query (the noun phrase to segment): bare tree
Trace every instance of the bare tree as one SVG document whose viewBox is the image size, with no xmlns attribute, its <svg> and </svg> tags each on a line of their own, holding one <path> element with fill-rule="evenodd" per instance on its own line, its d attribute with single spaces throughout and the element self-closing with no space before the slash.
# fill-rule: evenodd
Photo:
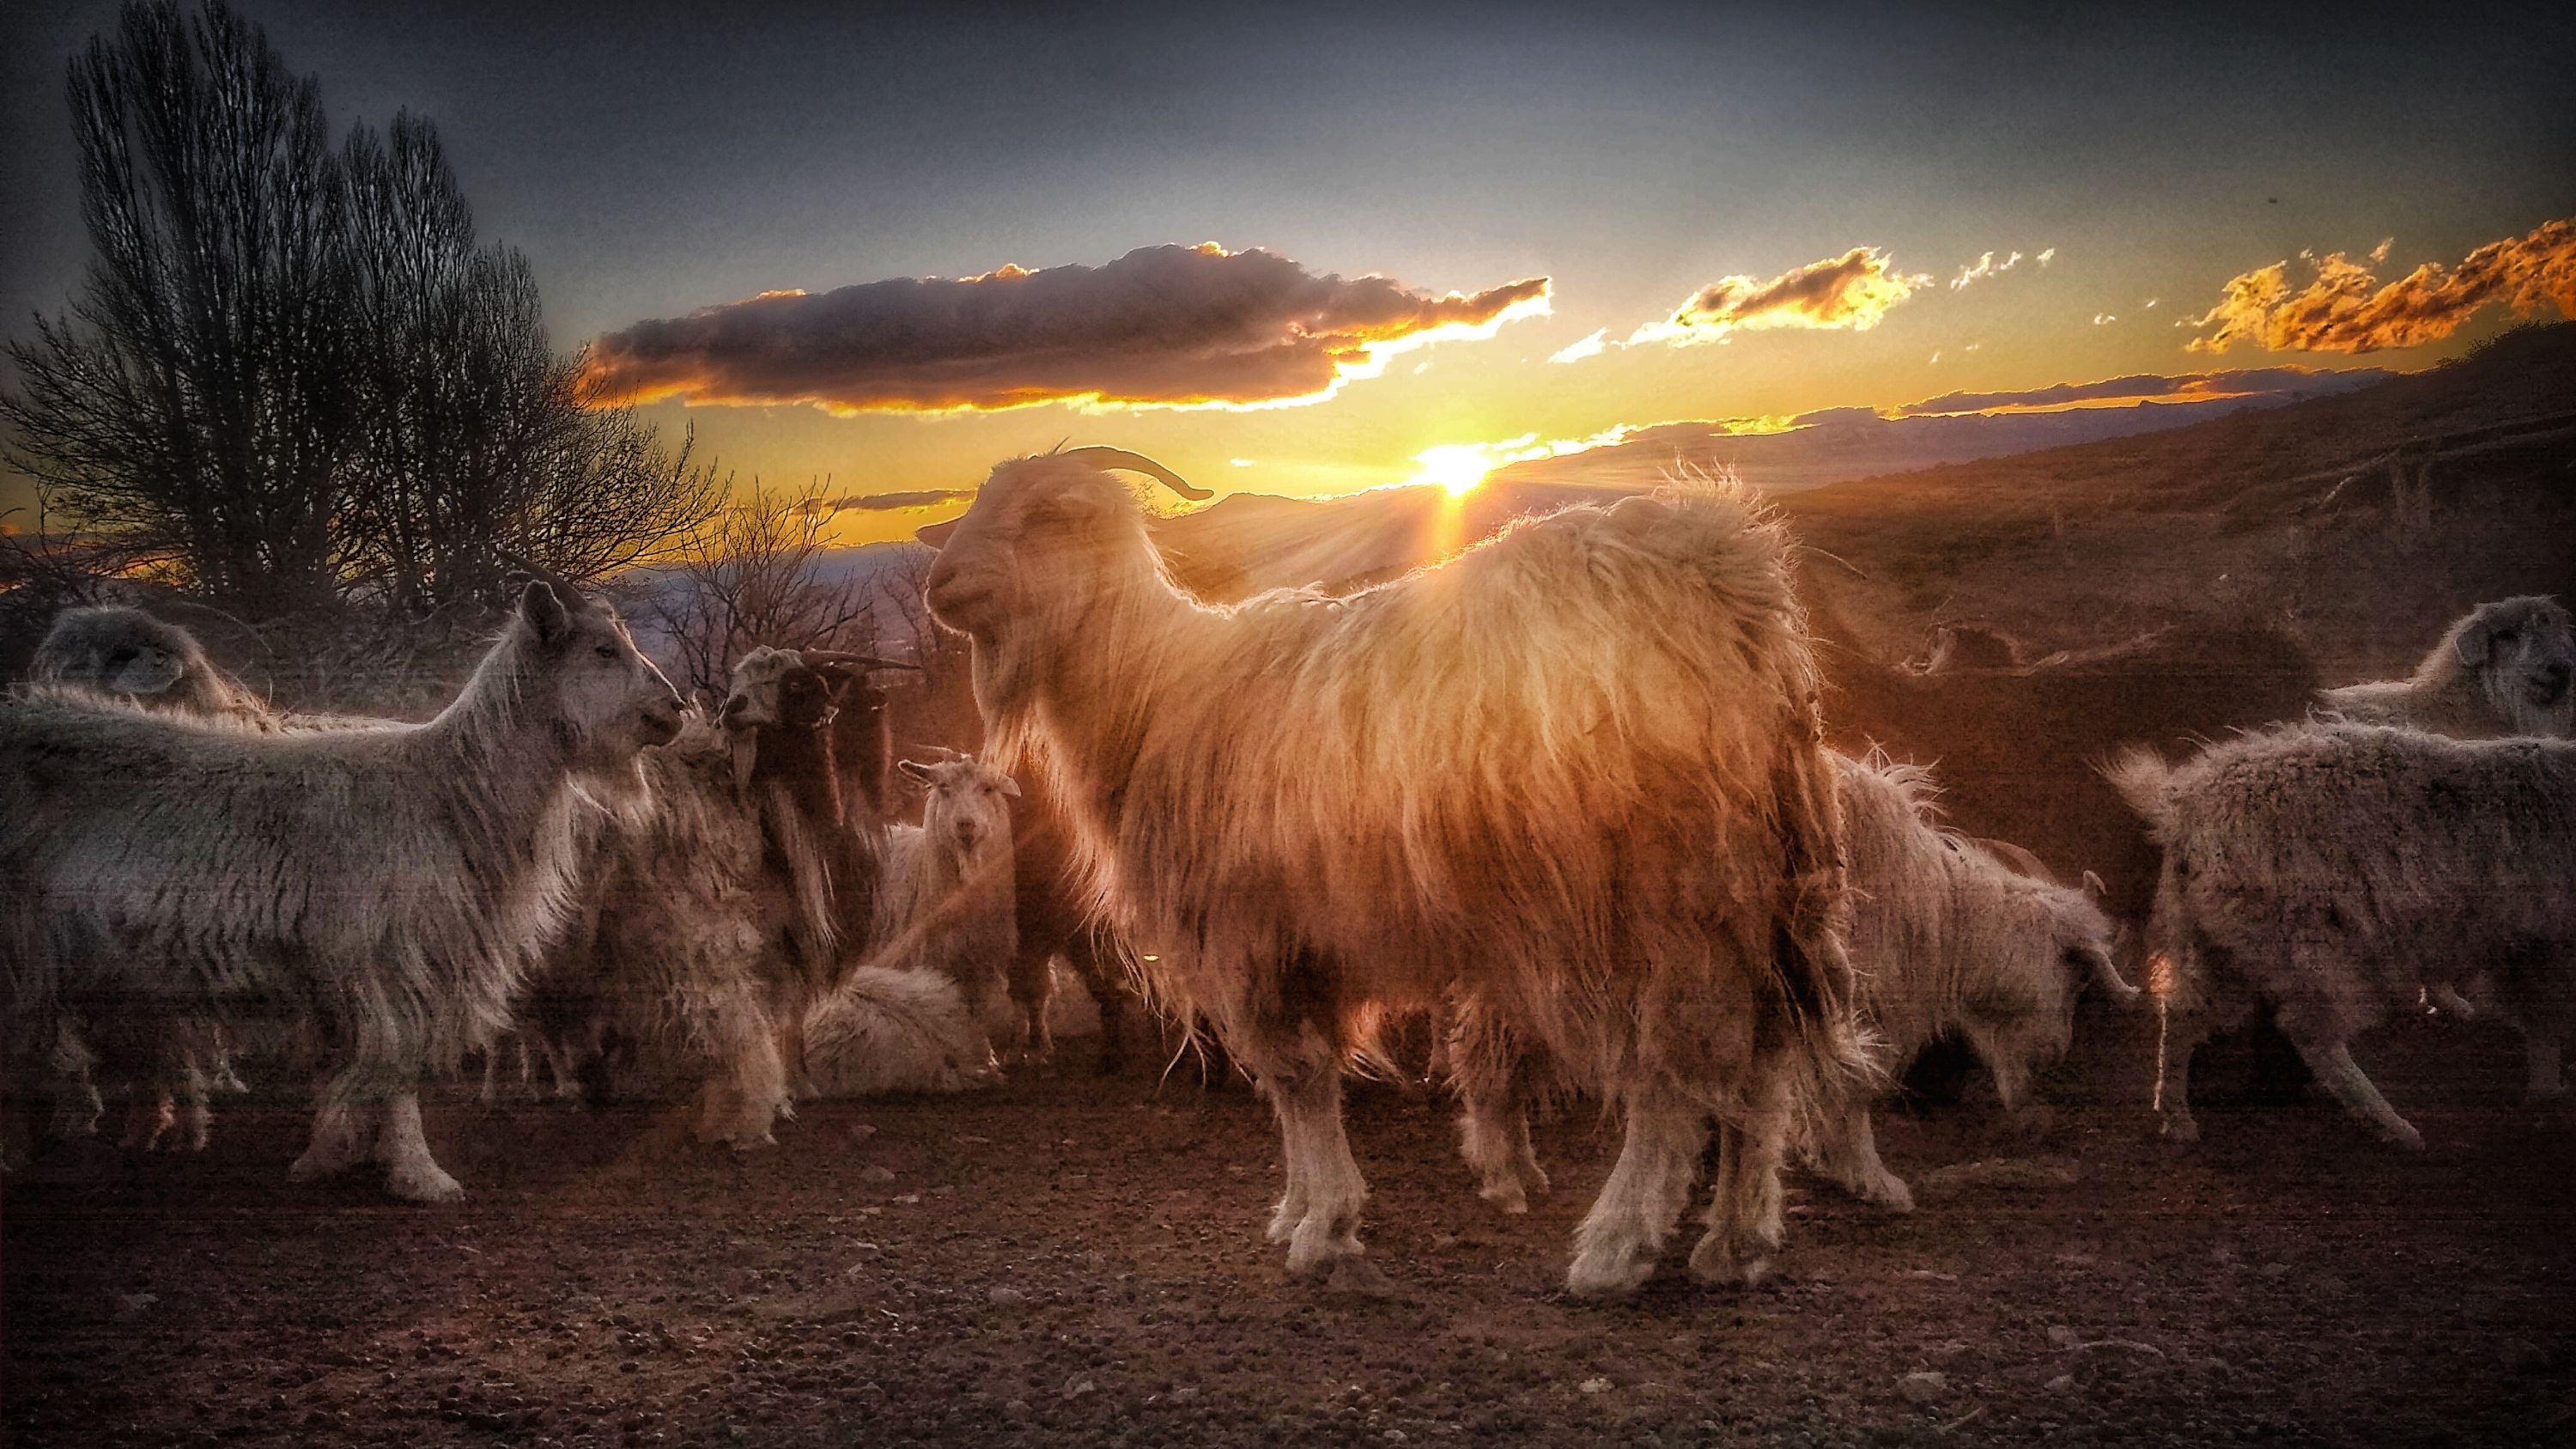
<svg viewBox="0 0 2576 1449">
<path fill-rule="evenodd" d="M 9 345 L 21 382 L 0 404 L 14 431 L 10 457 L 97 533 L 172 554 L 185 582 L 259 616 L 294 613 L 351 599 L 386 604 L 400 618 L 487 596 L 509 552 L 582 580 L 640 561 L 705 520 L 721 497 L 714 468 L 693 461 L 690 437 L 671 450 L 642 416 L 590 392 L 579 359 L 552 351 L 529 263 L 510 247 L 478 244 L 470 211 L 429 122 L 400 114 L 383 135 L 359 125 L 335 153 L 314 79 L 292 75 L 260 31 L 214 0 L 192 15 L 161 0 L 127 5 L 113 38 L 98 37 L 72 69 L 71 96 L 93 265 L 70 314 Z"/>
<path fill-rule="evenodd" d="M 310 606 L 334 593 L 329 524 L 338 483 L 355 448 L 338 259 L 342 212 L 317 83 L 288 72 L 261 32 L 218 5 L 185 20 L 172 4 L 132 4 L 112 40 L 99 36 L 73 65 L 69 93 L 93 263 L 68 319 L 38 322 L 33 342 L 11 344 L 21 386 L 0 407 L 19 432 L 13 460 L 93 527 L 166 541 L 186 560 L 201 588 L 268 607 Z"/>
<path fill-rule="evenodd" d="M 837 648 L 872 654 L 877 647 L 876 588 L 855 569 L 834 574 L 826 569 L 831 505 L 820 484 L 795 493 L 773 492 L 756 482 L 674 549 L 672 564 L 641 586 L 641 611 L 668 639 L 685 688 L 722 695 L 731 662 L 753 647 Z"/>
</svg>

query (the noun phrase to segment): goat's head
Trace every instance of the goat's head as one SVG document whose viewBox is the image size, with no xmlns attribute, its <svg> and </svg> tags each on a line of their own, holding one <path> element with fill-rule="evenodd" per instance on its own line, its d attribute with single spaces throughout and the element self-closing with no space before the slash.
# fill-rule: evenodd
<svg viewBox="0 0 2576 1449">
<path fill-rule="evenodd" d="M 923 827 L 925 837 L 938 847 L 970 860 L 988 843 L 1005 838 L 1010 819 L 1008 800 L 1020 796 L 1019 786 L 1009 775 L 978 762 L 972 757 L 943 751 L 944 758 L 927 764 L 910 760 L 898 762 L 898 769 L 926 793 Z"/>
<path fill-rule="evenodd" d="M 2025 877 L 2011 883 L 2016 903 L 2005 916 L 2022 927 L 2007 946 L 1992 956 L 1979 955 L 1980 967 L 1967 985 L 1960 1028 L 1993 1071 L 2000 1095 L 2013 1108 L 2030 1073 L 2065 1054 L 2072 1042 L 2076 1004 L 2088 981 L 2098 982 L 2124 1003 L 2136 995 L 2113 966 L 2117 929 L 2083 891 Z"/>
<path fill-rule="evenodd" d="M 759 765 L 762 741 L 772 733 L 813 736 L 833 724 L 840 712 L 856 702 L 863 708 L 883 709 L 883 696 L 865 682 L 870 669 L 916 667 L 893 661 L 839 651 L 779 649 L 761 645 L 746 653 L 733 667 L 727 696 L 716 716 L 729 741 L 736 787 L 747 789 Z"/>
<path fill-rule="evenodd" d="M 1004 642 L 1014 626 L 1049 611 L 1049 605 L 1079 601 L 1136 558 L 1152 558 L 1139 511 L 1123 485 L 1108 475 L 1115 469 L 1142 474 L 1193 500 L 1210 497 L 1155 461 L 1123 450 L 1087 447 L 1007 461 L 992 471 L 963 518 L 919 531 L 923 540 L 941 549 L 924 592 L 934 618 L 988 648 Z"/>
<path fill-rule="evenodd" d="M 2455 625 L 2446 640 L 2458 664 L 2471 676 L 2484 696 L 2519 734 L 2561 736 L 2576 733 L 2576 636 L 2576 622 L 2565 607 L 2546 596 L 2524 596 L 2483 604 Z"/>
<path fill-rule="evenodd" d="M 595 764 L 622 764 L 638 750 L 670 742 L 681 729 L 682 702 L 660 670 L 639 652 L 620 617 L 603 603 L 583 596 L 563 582 L 539 578 L 527 582 L 520 594 L 513 624 L 534 667 L 522 677 L 547 691 L 546 706 L 579 758 Z"/>
</svg>

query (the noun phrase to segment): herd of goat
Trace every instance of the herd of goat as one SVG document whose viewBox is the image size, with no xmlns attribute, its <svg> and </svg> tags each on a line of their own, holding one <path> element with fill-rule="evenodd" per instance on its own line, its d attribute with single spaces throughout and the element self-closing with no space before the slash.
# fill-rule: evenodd
<svg viewBox="0 0 2576 1449">
<path fill-rule="evenodd" d="M 209 1100 L 252 1035 L 288 1032 L 324 1070 L 301 1179 L 376 1160 L 398 1196 L 456 1197 L 421 1131 L 421 1083 L 481 1051 L 487 1071 L 541 1068 L 566 1094 L 605 1070 L 676 1073 L 695 1087 L 702 1138 L 752 1148 L 805 1096 L 958 1088 L 1046 1048 L 1057 960 L 1090 981 L 1113 1049 L 1129 985 L 1248 1074 L 1277 1111 L 1287 1184 L 1268 1229 L 1298 1275 L 1357 1260 L 1366 1187 L 1342 1128 L 1345 1073 L 1383 1060 L 1390 1022 L 1429 1019 L 1482 1196 L 1509 1212 L 1546 1184 L 1525 1124 L 1533 1100 L 1581 1092 L 1615 1113 L 1624 1143 L 1578 1237 L 1567 1286 L 1584 1295 L 1630 1291 L 1654 1271 L 1716 1133 L 1714 1184 L 1691 1270 L 1706 1282 L 1753 1282 L 1782 1242 L 1785 1157 L 1880 1205 L 1911 1206 L 1871 1140 L 1870 1107 L 1911 1056 L 1944 1034 L 1973 1049 L 2007 1108 L 2069 1043 L 2086 987 L 2161 1013 L 2158 1101 L 2169 1134 L 2188 1139 L 2192 1048 L 2264 1010 L 2335 1098 L 2396 1143 L 2421 1140 L 2352 1062 L 2348 1042 L 2400 1009 L 2493 1012 L 2522 1032 L 2534 1097 L 2563 1093 L 2558 1049 L 2576 1010 L 2576 628 L 2548 598 L 2489 603 L 2456 624 L 2410 679 L 2270 699 L 2265 635 L 2172 636 L 2159 673 L 2129 655 L 1982 660 L 1966 638 L 1922 670 L 1852 669 L 1796 597 L 1784 528 L 1738 490 L 1700 483 L 1522 522 L 1449 560 L 1347 595 L 1286 589 L 1212 605 L 1174 578 L 1121 471 L 1206 497 L 1150 458 L 1086 447 L 1001 463 L 938 544 L 926 604 L 971 646 L 986 752 L 897 764 L 875 657 L 762 648 L 738 660 L 720 706 L 686 706 L 605 605 L 538 578 L 455 701 L 425 724 L 281 713 L 224 674 L 182 630 L 131 608 L 67 611 L 0 715 L 0 978 L 16 1134 L 87 1131 L 121 1095 L 129 1144 L 205 1145 Z M 2186 759 L 2084 749 L 2109 729 L 2113 743 L 2224 736 Z M 1928 772 L 1859 745 L 1871 738 L 1940 764 L 1945 821 Z M 921 824 L 898 823 L 898 774 L 923 798 Z"/>
</svg>

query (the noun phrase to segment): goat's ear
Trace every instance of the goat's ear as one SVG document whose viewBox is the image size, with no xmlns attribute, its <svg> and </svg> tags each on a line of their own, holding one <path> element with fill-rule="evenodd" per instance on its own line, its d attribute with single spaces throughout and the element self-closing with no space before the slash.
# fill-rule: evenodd
<svg viewBox="0 0 2576 1449">
<path fill-rule="evenodd" d="M 951 520 L 924 526 L 916 530 L 915 536 L 918 541 L 935 549 L 942 548 L 961 520 Z"/>
<path fill-rule="evenodd" d="M 2101 877 L 2091 869 L 2085 869 L 2082 874 L 2082 886 L 2086 894 L 2098 904 L 2107 901 L 2109 896 L 2107 885 Z"/>
<path fill-rule="evenodd" d="M 934 781 L 935 775 L 933 768 L 910 760 L 897 761 L 897 769 L 908 778 L 926 787 Z"/>
<path fill-rule="evenodd" d="M 552 643 L 562 638 L 569 628 L 569 613 L 566 603 L 556 593 L 552 586 L 543 580 L 532 579 L 524 586 L 519 599 L 519 611 L 541 642 Z"/>
<path fill-rule="evenodd" d="M 2491 650 L 2492 620 L 2482 608 L 2466 622 L 2454 639 L 2454 647 L 2459 661 L 2463 666 L 2474 667 L 2487 663 Z"/>
<path fill-rule="evenodd" d="M 1000 788 L 1006 796 L 1017 798 L 1021 796 L 1022 792 L 1015 779 L 1008 776 L 1003 776 L 1000 783 Z"/>
</svg>

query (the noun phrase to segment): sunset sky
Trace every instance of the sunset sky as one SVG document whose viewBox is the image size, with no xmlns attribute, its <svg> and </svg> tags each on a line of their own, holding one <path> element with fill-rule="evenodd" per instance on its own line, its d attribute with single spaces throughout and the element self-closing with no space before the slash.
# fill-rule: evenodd
<svg viewBox="0 0 2576 1449">
<path fill-rule="evenodd" d="M 1807 14 L 1681 6 L 1105 8 L 1081 23 L 1001 8 L 241 2 L 344 123 L 414 108 L 437 122 L 484 231 L 531 256 L 555 333 L 743 477 L 796 488 L 827 475 L 849 540 L 899 534 L 939 513 L 866 503 L 967 488 L 997 459 L 1074 438 L 1144 450 L 1215 489 L 1324 494 L 1417 478 L 1457 482 L 1490 464 L 1670 421 L 1772 418 L 1979 394 L 1945 409 L 2067 399 L 2063 385 L 2234 369 L 2428 366 L 2525 314 L 2553 318 L 2576 306 L 2576 70 L 2556 7 L 2448 7 L 2436 26 L 2357 10 L 2038 9 L 2014 22 L 1844 4 Z M 66 305 L 84 262 L 62 67 L 115 5 L 17 0 L 0 26 L 0 315 L 12 336 Z M 2095 403 L 2194 386 L 2152 381 L 2093 390 Z"/>
</svg>

